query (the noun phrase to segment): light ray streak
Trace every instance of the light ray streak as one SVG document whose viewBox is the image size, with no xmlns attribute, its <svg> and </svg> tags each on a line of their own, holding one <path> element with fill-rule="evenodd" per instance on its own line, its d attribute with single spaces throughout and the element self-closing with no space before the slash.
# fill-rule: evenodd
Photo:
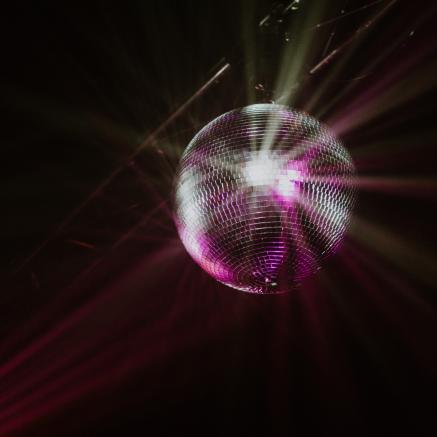
<svg viewBox="0 0 437 437">
<path fill-rule="evenodd" d="M 409 75 L 402 80 L 395 82 L 393 76 L 399 77 L 399 72 L 387 77 L 379 82 L 358 99 L 343 110 L 341 114 L 336 114 L 334 122 L 328 122 L 337 134 L 348 132 L 395 108 L 403 105 L 415 98 L 436 87 L 434 83 L 430 81 L 423 81 L 424 74 L 428 74 L 433 78 L 437 73 L 437 62 L 434 63 Z M 402 70 L 405 72 L 413 63 L 409 62 Z"/>
<path fill-rule="evenodd" d="M 405 40 L 402 38 L 393 38 L 392 42 L 379 49 L 375 57 L 367 62 L 365 67 L 358 76 L 351 79 L 343 79 L 345 80 L 336 79 L 336 76 L 348 62 L 352 53 L 345 52 L 341 58 L 337 60 L 335 65 L 316 91 L 311 99 L 305 106 L 306 112 L 314 113 L 313 108 L 317 106 L 323 94 L 332 81 L 337 81 L 348 82 L 345 86 L 340 89 L 336 96 L 330 99 L 329 102 L 324 102 L 323 106 L 317 110 L 314 115 L 321 119 L 335 104 L 356 86 L 358 81 L 368 76 L 384 61 L 398 49 Z M 424 15 L 410 25 L 414 28 L 419 27 L 427 17 L 424 13 Z M 394 70 L 397 71 L 399 67 Z"/>
<path fill-rule="evenodd" d="M 316 374 L 317 381 L 316 383 L 320 390 L 321 396 L 328 402 L 332 402 L 333 396 L 339 396 L 345 398 L 345 396 L 353 402 L 357 401 L 356 383 L 350 370 L 345 363 L 347 362 L 342 355 L 344 353 L 332 339 L 337 337 L 332 331 L 332 316 L 330 306 L 332 305 L 325 300 L 329 298 L 328 293 L 320 293 L 317 286 L 306 287 L 305 292 L 299 293 L 299 302 L 305 310 L 301 312 L 304 318 L 304 322 L 310 335 L 308 340 L 311 345 L 308 349 L 312 352 L 317 363 L 319 370 Z"/>
<path fill-rule="evenodd" d="M 146 188 L 147 186 L 147 191 L 152 193 L 156 196 L 158 204 L 158 208 L 160 208 L 167 213 L 168 217 L 172 217 L 172 213 L 166 201 L 161 199 L 163 198 L 156 188 L 155 190 L 149 180 L 137 165 L 133 161 L 130 167 L 132 171 L 137 177 Z M 164 223 L 159 223 L 162 225 Z"/>
<path fill-rule="evenodd" d="M 85 317 L 94 309 L 110 297 L 108 294 L 101 295 L 99 294 L 89 301 L 85 303 L 49 331 L 35 340 L 25 348 L 21 349 L 16 355 L 0 367 L 0 378 L 4 378 L 8 374 L 39 351 L 48 347 L 54 341 L 75 325 L 77 321 Z M 159 254 L 153 253 L 149 258 L 155 263 L 160 259 L 165 259 L 170 255 L 175 255 L 181 253 L 181 249 L 179 242 L 175 241 L 177 244 L 172 247 L 166 247 L 162 248 Z M 113 286 L 114 290 L 117 287 Z"/>
<path fill-rule="evenodd" d="M 352 220 L 350 226 L 349 235 L 358 243 L 370 249 L 397 267 L 413 275 L 424 283 L 435 287 L 437 284 L 437 274 L 435 266 L 437 265 L 437 256 L 429 252 L 423 247 L 417 247 L 410 241 L 403 240 L 401 236 L 388 229 L 359 217 L 355 216 Z"/>
<path fill-rule="evenodd" d="M 359 12 L 382 2 L 387 1 L 388 0 L 376 0 L 376 1 L 355 9 L 346 13 L 340 15 L 336 17 L 323 22 L 319 23 L 315 26 L 310 29 L 312 30 L 317 29 L 328 24 L 330 24 L 338 21 L 341 20 L 341 19 Z"/>
<path fill-rule="evenodd" d="M 320 277 L 324 288 L 330 291 L 334 304 L 346 322 L 349 330 L 356 334 L 356 339 L 365 348 L 373 362 L 379 366 L 380 366 L 380 352 L 375 341 L 368 333 L 362 315 L 355 305 L 349 305 L 344 295 L 338 292 L 338 285 L 334 283 L 332 277 L 328 275 L 326 271 L 322 271 Z M 354 262 L 351 256 L 346 256 L 345 252 L 340 252 L 345 265 L 354 265 Z M 355 274 L 355 269 L 352 270 Z"/>
<path fill-rule="evenodd" d="M 335 177 L 311 175 L 306 178 L 307 182 L 325 184 L 334 184 L 343 187 L 350 187 L 365 191 L 385 192 L 393 194 L 405 195 L 408 194 L 424 197 L 437 197 L 437 179 L 432 177 L 404 177 L 406 178 L 383 176 L 346 176 L 348 177 L 335 176 Z"/>
<path fill-rule="evenodd" d="M 142 227 L 152 219 L 153 215 L 162 209 L 163 206 L 166 206 L 167 202 L 164 200 L 154 208 L 154 209 L 144 216 L 140 221 L 133 226 L 127 231 L 118 238 L 118 240 L 114 242 L 110 249 L 113 250 L 118 247 L 126 241 L 133 235 Z"/>
<path fill-rule="evenodd" d="M 36 371 L 28 378 L 22 378 L 23 370 L 18 370 L 16 379 L 13 374 L 1 384 L 2 392 L 0 396 L 0 423 L 8 414 L 8 410 L 15 410 L 22 404 L 26 405 L 36 391 L 37 395 L 46 389 L 46 381 L 56 389 L 58 382 L 53 385 L 53 380 L 58 381 L 65 380 L 66 374 L 73 373 L 85 363 L 95 361 L 100 356 L 105 355 L 115 348 L 111 341 L 111 335 L 106 330 L 101 330 L 80 340 L 76 347 L 62 353 L 62 342 L 66 337 L 75 339 L 75 329 L 81 329 L 93 318 L 91 314 L 77 322 L 71 331 L 67 331 L 47 350 L 39 351 L 39 357 L 49 354 L 57 356 L 56 360 L 50 361 L 47 365 Z M 136 337 L 152 338 L 169 326 L 169 316 L 174 318 L 179 311 L 179 307 L 175 304 L 166 317 L 161 317 L 150 326 L 148 325 L 135 333 Z M 130 317 L 117 319 L 117 330 L 130 337 Z M 117 284 L 118 293 L 115 293 L 114 299 L 119 299 L 124 287 Z M 186 266 L 182 277 L 186 277 Z M 93 311 L 99 310 L 96 306 Z M 121 348 L 125 346 L 120 343 Z M 100 364 L 105 361 L 100 360 Z"/>
<path fill-rule="evenodd" d="M 242 26 L 243 34 L 244 61 L 244 66 L 246 78 L 246 91 L 248 103 L 251 104 L 256 102 L 256 97 L 253 85 L 254 78 L 256 77 L 256 54 L 255 39 L 256 41 L 255 27 L 253 24 L 255 20 L 254 15 L 254 9 L 253 5 L 254 3 L 247 0 L 243 2 L 242 14 L 243 28 Z"/>
<path fill-rule="evenodd" d="M 90 243 L 78 240 L 72 239 L 68 239 L 67 242 L 73 245 L 77 246 L 90 250 L 94 250 L 96 249 L 95 245 L 94 245 Z"/>
<path fill-rule="evenodd" d="M 14 269 L 13 274 L 17 273 L 45 248 L 47 244 L 64 231 L 69 224 L 73 221 L 87 204 L 98 196 L 121 171 L 140 153 L 148 146 L 154 143 L 159 135 L 217 80 L 221 76 L 230 68 L 230 64 L 227 63 L 216 73 L 189 98 L 175 111 L 156 129 L 126 158 L 124 162 L 111 173 L 106 179 L 102 181 L 92 193 L 68 215 L 44 241 L 38 246 Z"/>
<path fill-rule="evenodd" d="M 383 192 L 394 194 L 404 195 L 409 194 L 422 197 L 437 197 L 437 179 L 433 178 L 408 178 L 359 176 L 353 180 L 344 180 L 342 184 L 346 185 L 350 184 L 361 190 Z"/>
<path fill-rule="evenodd" d="M 304 67 L 311 53 L 311 38 L 303 38 L 303 31 L 313 26 L 313 23 L 317 23 L 322 13 L 322 7 L 319 5 L 312 8 L 309 13 L 302 22 L 297 24 L 301 26 L 293 30 L 297 38 L 303 42 L 296 47 L 294 46 L 286 47 L 283 52 L 281 64 L 275 86 L 273 100 L 277 103 L 293 106 L 291 100 L 293 94 L 298 88 L 300 78 Z"/>
<path fill-rule="evenodd" d="M 330 45 L 331 45 L 332 40 L 335 34 L 335 33 L 333 30 L 330 34 L 330 35 L 323 51 L 322 57 L 324 57 L 326 54 L 328 50 Z"/>
<path fill-rule="evenodd" d="M 105 349 L 98 354 L 74 367 L 70 371 L 48 381 L 37 391 L 32 392 L 18 402 L 1 411 L 0 431 L 3 435 L 9 432 L 26 427 L 38 418 L 59 409 L 64 405 L 77 399 L 106 385 L 112 385 L 122 378 L 128 376 L 129 372 L 164 358 L 170 353 L 164 348 L 160 342 L 153 344 L 149 342 L 146 351 L 142 347 L 136 355 L 124 356 L 124 345 L 119 344 L 112 348 Z M 173 346 L 172 353 L 176 354 L 182 350 L 194 344 L 199 345 L 199 337 L 190 329 L 186 328 L 175 333 L 179 342 L 178 346 Z M 149 328 L 140 334 L 143 335 L 136 339 L 139 345 L 148 339 Z M 102 370 L 102 362 L 107 364 Z"/>
<path fill-rule="evenodd" d="M 420 312 L 432 317 L 434 313 L 433 307 L 410 286 L 408 284 L 399 274 L 397 270 L 390 269 L 382 263 L 380 259 L 375 258 L 372 254 L 361 246 L 359 247 L 351 241 L 346 241 L 345 244 L 346 248 L 346 252 L 348 252 L 361 263 L 365 265 L 365 270 L 368 271 L 368 269 L 375 272 L 375 274 L 391 285 L 390 290 L 401 295 L 408 300 L 408 307 L 415 306 Z M 363 278 L 363 282 L 365 283 L 364 275 Z M 369 291 L 374 289 L 369 288 Z"/>
<path fill-rule="evenodd" d="M 368 250 L 362 246 L 358 246 L 349 241 L 341 255 L 344 263 L 355 277 L 360 285 L 366 289 L 368 298 L 373 308 L 380 312 L 383 317 L 384 322 L 388 321 L 402 337 L 402 341 L 408 345 L 413 356 L 419 361 L 425 364 L 432 373 L 436 366 L 436 358 L 432 348 L 427 344 L 417 340 L 422 336 L 416 331 L 410 330 L 412 322 L 422 331 L 425 336 L 430 326 L 430 322 L 434 325 L 435 311 L 431 305 L 417 293 L 399 273 L 398 269 L 394 270 L 385 265 Z M 420 322 L 418 325 L 415 315 L 420 315 Z"/>
<path fill-rule="evenodd" d="M 359 36 L 383 16 L 398 0 L 393 0 L 388 4 L 371 19 L 369 20 L 363 25 L 357 29 L 351 37 L 338 46 L 333 50 L 317 64 L 310 70 L 309 74 L 312 75 L 320 70 L 329 63 L 354 41 Z"/>
</svg>

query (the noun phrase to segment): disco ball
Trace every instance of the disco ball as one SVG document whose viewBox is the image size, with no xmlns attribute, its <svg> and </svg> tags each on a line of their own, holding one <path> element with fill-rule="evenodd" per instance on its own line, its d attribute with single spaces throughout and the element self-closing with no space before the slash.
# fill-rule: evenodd
<svg viewBox="0 0 437 437">
<path fill-rule="evenodd" d="M 193 259 L 209 274 L 217 280 L 238 290 L 256 293 L 277 293 L 293 289 L 306 277 L 318 269 L 322 259 L 335 251 L 342 239 L 349 220 L 354 199 L 354 190 L 351 183 L 354 173 L 354 167 L 350 155 L 330 130 L 308 115 L 280 105 L 270 104 L 255 104 L 223 114 L 206 125 L 193 139 L 183 153 L 175 182 L 175 222 L 182 242 Z"/>
</svg>

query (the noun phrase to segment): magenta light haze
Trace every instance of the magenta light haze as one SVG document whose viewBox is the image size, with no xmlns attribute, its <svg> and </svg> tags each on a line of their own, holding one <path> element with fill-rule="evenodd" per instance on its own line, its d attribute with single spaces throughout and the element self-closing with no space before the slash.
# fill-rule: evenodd
<svg viewBox="0 0 437 437">
<path fill-rule="evenodd" d="M 238 290 L 256 293 L 276 293 L 290 290 L 318 268 L 321 261 L 338 247 L 347 227 L 355 197 L 353 186 L 354 167 L 350 155 L 330 130 L 308 115 L 283 106 L 272 104 L 255 104 L 223 114 L 205 126 L 193 139 L 183 153 L 176 178 L 175 193 L 175 220 L 180 237 L 189 254 L 206 272 L 219 281 Z"/>
</svg>

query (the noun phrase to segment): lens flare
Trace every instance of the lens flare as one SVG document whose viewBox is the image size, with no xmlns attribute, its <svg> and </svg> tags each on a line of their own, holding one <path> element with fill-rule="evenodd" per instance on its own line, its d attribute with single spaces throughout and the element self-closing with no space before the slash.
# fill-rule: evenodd
<svg viewBox="0 0 437 437">
<path fill-rule="evenodd" d="M 308 115 L 280 105 L 268 104 L 255 104 L 223 114 L 208 124 L 196 135 L 183 153 L 175 184 L 175 221 L 181 240 L 191 256 L 206 272 L 219 281 L 238 290 L 256 293 L 276 293 L 290 290 L 319 267 L 321 260 L 336 250 L 341 241 L 349 221 L 355 196 L 352 182 L 355 170 L 350 155 L 330 130 Z"/>
</svg>

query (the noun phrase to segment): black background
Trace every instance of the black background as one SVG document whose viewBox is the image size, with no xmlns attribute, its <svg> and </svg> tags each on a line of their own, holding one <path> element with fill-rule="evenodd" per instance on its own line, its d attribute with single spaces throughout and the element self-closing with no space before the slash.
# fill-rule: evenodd
<svg viewBox="0 0 437 437">
<path fill-rule="evenodd" d="M 26 359 L 14 372 L 0 380 L 0 393 L 6 394 L 17 384 L 37 378 L 12 400 L 33 399 L 15 413 L 17 434 L 46 436 L 141 435 L 435 435 L 436 392 L 436 211 L 436 126 L 435 6 L 399 1 L 350 48 L 348 61 L 335 72 L 336 60 L 312 77 L 307 72 L 320 60 L 330 31 L 335 31 L 331 49 L 341 44 L 388 2 L 381 2 L 319 29 L 307 29 L 299 24 L 310 10 L 325 2 L 305 1 L 288 22 L 262 30 L 257 24 L 274 6 L 269 2 L 44 2 L 12 2 L 2 11 L 1 68 L 3 170 L 2 175 L 2 288 L 0 296 L 1 365 L 5 365 L 28 346 L 101 297 L 88 313 L 79 317 L 61 335 Z M 342 136 L 363 178 L 391 178 L 398 181 L 398 189 L 360 189 L 355 216 L 388 232 L 389 238 L 355 227 L 370 244 L 361 245 L 348 236 L 340 254 L 329 260 L 322 271 L 290 295 L 249 296 L 216 283 L 198 268 L 183 250 L 170 216 L 172 179 L 181 152 L 197 130 L 223 112 L 249 103 L 248 91 L 260 82 L 272 90 L 286 44 L 291 57 L 306 43 L 311 53 L 302 73 L 295 106 L 302 109 L 321 84 L 328 84 L 316 108 L 327 122 L 347 103 L 356 100 L 378 81 L 400 70 L 393 80 L 403 84 L 392 98 L 392 108 Z M 232 67 L 132 160 L 130 154 L 227 61 Z M 324 3 L 320 23 L 367 4 L 359 1 Z M 325 113 L 322 108 L 350 83 L 355 85 Z M 255 47 L 256 71 L 248 78 L 250 60 L 244 47 Z M 396 103 L 397 95 L 425 85 L 406 102 Z M 75 370 L 97 358 L 88 372 L 75 374 Z M 43 376 L 43 369 L 58 363 L 56 372 Z M 102 190 L 89 195 L 118 168 Z M 290 25 L 291 42 L 284 42 L 285 25 Z M 63 358 L 76 350 L 79 354 L 61 366 Z M 6 433 L 8 422 L 0 420 L 0 434 Z M 257 100 L 268 100 L 269 96 L 255 91 Z M 56 392 L 43 391 L 53 382 Z M 403 71 L 402 64 L 418 58 Z"/>
</svg>

